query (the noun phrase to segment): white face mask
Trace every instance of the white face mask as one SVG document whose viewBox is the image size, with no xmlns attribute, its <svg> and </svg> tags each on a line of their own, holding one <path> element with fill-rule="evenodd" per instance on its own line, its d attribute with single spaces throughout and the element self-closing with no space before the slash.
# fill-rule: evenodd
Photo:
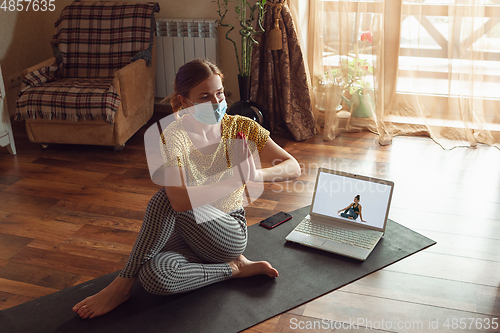
<svg viewBox="0 0 500 333">
<path fill-rule="evenodd" d="M 218 103 L 212 103 L 208 102 L 204 103 L 193 103 L 191 100 L 190 102 L 194 104 L 194 110 L 193 115 L 195 119 L 202 123 L 209 125 L 213 125 L 219 123 L 225 114 L 227 109 L 227 103 L 225 99 Z"/>
</svg>

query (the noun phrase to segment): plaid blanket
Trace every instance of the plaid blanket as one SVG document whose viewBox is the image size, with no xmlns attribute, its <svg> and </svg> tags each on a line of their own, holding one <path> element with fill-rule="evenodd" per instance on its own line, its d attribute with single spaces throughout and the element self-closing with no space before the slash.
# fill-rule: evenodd
<svg viewBox="0 0 500 333">
<path fill-rule="evenodd" d="M 62 73 L 63 77 L 112 77 L 115 71 L 130 63 L 132 57 L 140 52 L 151 48 L 154 35 L 154 12 L 160 11 L 157 3 L 142 3 L 136 4 L 109 2 L 81 2 L 77 1 L 64 8 L 59 19 L 55 24 L 56 32 L 51 41 L 56 59 L 63 64 Z"/>
<path fill-rule="evenodd" d="M 79 78 L 64 78 L 56 79 L 59 66 L 44 67 L 38 71 L 29 73 L 23 82 L 23 88 L 17 103 L 16 120 L 29 119 L 52 119 L 72 121 L 103 120 L 113 123 L 115 113 L 118 109 L 120 102 L 120 97 L 116 91 L 112 84 L 114 78 L 93 78 L 89 79 Z M 25 83 L 30 83 L 27 77 L 31 77 L 33 81 L 45 81 L 41 84 L 30 86 Z"/>
<path fill-rule="evenodd" d="M 120 98 L 112 84 L 114 73 L 133 61 L 144 58 L 149 66 L 151 59 L 152 45 L 154 38 L 154 13 L 159 11 L 158 3 L 146 3 L 86 2 L 76 1 L 63 9 L 60 17 L 55 24 L 56 32 L 51 41 L 58 66 L 44 67 L 25 76 L 16 109 L 16 119 L 55 119 L 76 121 L 81 120 L 96 120 L 103 119 L 112 123 L 120 102 Z"/>
</svg>

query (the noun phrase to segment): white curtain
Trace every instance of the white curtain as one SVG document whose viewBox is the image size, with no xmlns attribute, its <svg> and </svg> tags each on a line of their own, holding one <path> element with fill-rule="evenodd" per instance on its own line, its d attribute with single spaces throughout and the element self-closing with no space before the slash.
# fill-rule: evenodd
<svg viewBox="0 0 500 333">
<path fill-rule="evenodd" d="M 427 134 L 442 146 L 448 148 L 462 145 L 475 146 L 480 142 L 500 147 L 500 18 L 494 6 L 483 0 L 389 0 L 371 1 L 337 0 L 309 0 L 306 6 L 302 0 L 290 0 L 291 5 L 306 54 L 310 77 L 311 90 L 315 92 L 314 111 L 319 123 L 324 124 L 323 135 L 327 141 L 344 131 L 367 129 L 379 134 L 381 144 L 390 143 L 392 135 L 409 134 Z M 355 89 L 343 89 L 342 93 L 350 102 L 344 101 L 342 111 L 337 110 L 339 81 L 344 81 L 346 64 L 344 59 L 354 60 L 362 67 L 369 66 L 369 71 L 357 77 L 355 88 L 362 86 L 357 92 L 369 93 L 372 101 L 373 114 L 359 114 L 359 98 L 349 96 Z M 351 63 L 347 67 L 350 71 L 357 65 Z"/>
</svg>

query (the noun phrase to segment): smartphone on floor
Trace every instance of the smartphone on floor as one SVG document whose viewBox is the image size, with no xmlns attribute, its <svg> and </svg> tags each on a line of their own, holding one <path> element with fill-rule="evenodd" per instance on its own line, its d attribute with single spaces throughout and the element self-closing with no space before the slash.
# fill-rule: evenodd
<svg viewBox="0 0 500 333">
<path fill-rule="evenodd" d="M 267 218 L 260 222 L 260 225 L 268 229 L 272 229 L 281 224 L 291 219 L 292 215 L 282 211 Z"/>
</svg>

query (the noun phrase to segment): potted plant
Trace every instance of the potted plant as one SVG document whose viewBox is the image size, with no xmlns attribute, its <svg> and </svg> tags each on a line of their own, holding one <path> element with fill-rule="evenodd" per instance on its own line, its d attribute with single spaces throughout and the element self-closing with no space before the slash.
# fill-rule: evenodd
<svg viewBox="0 0 500 333">
<path fill-rule="evenodd" d="M 315 94 L 318 110 L 323 113 L 328 106 L 333 110 L 338 111 L 342 109 L 341 102 L 343 99 L 349 107 L 354 117 L 369 117 L 373 114 L 368 110 L 372 104 L 370 95 L 371 93 L 371 86 L 369 82 L 365 80 L 365 76 L 373 72 L 373 68 L 366 60 L 359 58 L 348 56 L 341 59 L 339 67 L 328 71 L 324 72 L 323 77 L 318 78 L 317 83 L 313 91 Z M 349 93 L 351 100 L 345 97 L 343 93 Z M 319 121 L 321 127 L 322 117 Z"/>
<path fill-rule="evenodd" d="M 339 68 L 331 70 L 331 77 L 329 72 L 325 72 L 325 79 L 334 81 L 336 84 L 340 85 L 345 92 L 349 92 L 351 95 L 360 88 L 366 92 L 371 88 L 370 82 L 364 80 L 365 76 L 373 73 L 373 67 L 366 60 L 359 58 L 349 56 L 341 59 L 341 63 Z"/>
<path fill-rule="evenodd" d="M 341 57 L 340 64 L 338 67 L 328 71 L 325 71 L 323 77 L 318 78 L 317 91 L 320 93 L 330 92 L 334 91 L 335 96 L 339 95 L 338 97 L 340 105 L 340 95 L 351 106 L 351 102 L 342 94 L 347 93 L 351 96 L 359 94 L 366 95 L 372 93 L 370 82 L 366 81 L 365 78 L 368 74 L 373 74 L 373 68 L 367 60 L 359 57 L 349 55 Z M 372 41 L 372 37 L 370 32 L 365 32 L 360 36 L 360 40 L 365 44 Z M 363 47 L 363 54 L 366 48 Z M 334 101 L 336 105 L 337 97 Z M 338 94 L 339 89 L 342 93 Z"/>
<path fill-rule="evenodd" d="M 257 0 L 255 4 L 251 5 L 247 0 L 213 0 L 218 6 L 218 12 L 220 19 L 219 25 L 230 29 L 225 34 L 226 39 L 233 44 L 239 71 L 238 78 L 240 97 L 240 101 L 233 104 L 228 110 L 228 114 L 238 114 L 246 116 L 253 119 L 261 124 L 264 124 L 264 118 L 259 105 L 249 99 L 250 91 L 250 80 L 252 52 L 253 46 L 259 43 L 253 38 L 258 34 L 264 32 L 262 25 L 265 11 L 264 8 L 266 0 Z M 234 25 L 226 23 L 224 21 L 229 11 L 228 6 L 231 1 L 236 3 L 234 8 L 241 28 L 239 31 L 241 38 L 241 46 L 239 51 L 236 42 L 230 37 L 230 33 L 235 29 Z M 254 28 L 254 21 L 256 21 L 256 28 Z"/>
<path fill-rule="evenodd" d="M 342 87 L 344 92 L 348 92 L 351 96 L 351 101 L 342 94 L 342 98 L 350 108 L 352 117 L 363 118 L 367 118 L 372 116 L 374 111 L 374 103 L 372 97 L 373 91 L 369 82 L 364 78 L 369 74 L 373 74 L 373 66 L 365 59 L 355 56 L 348 56 L 341 59 L 339 68 L 333 69 L 330 73 L 326 72 L 325 75 Z M 363 54 L 367 42 L 372 43 L 372 34 L 368 31 L 361 34 L 360 41 L 363 42 Z"/>
</svg>

